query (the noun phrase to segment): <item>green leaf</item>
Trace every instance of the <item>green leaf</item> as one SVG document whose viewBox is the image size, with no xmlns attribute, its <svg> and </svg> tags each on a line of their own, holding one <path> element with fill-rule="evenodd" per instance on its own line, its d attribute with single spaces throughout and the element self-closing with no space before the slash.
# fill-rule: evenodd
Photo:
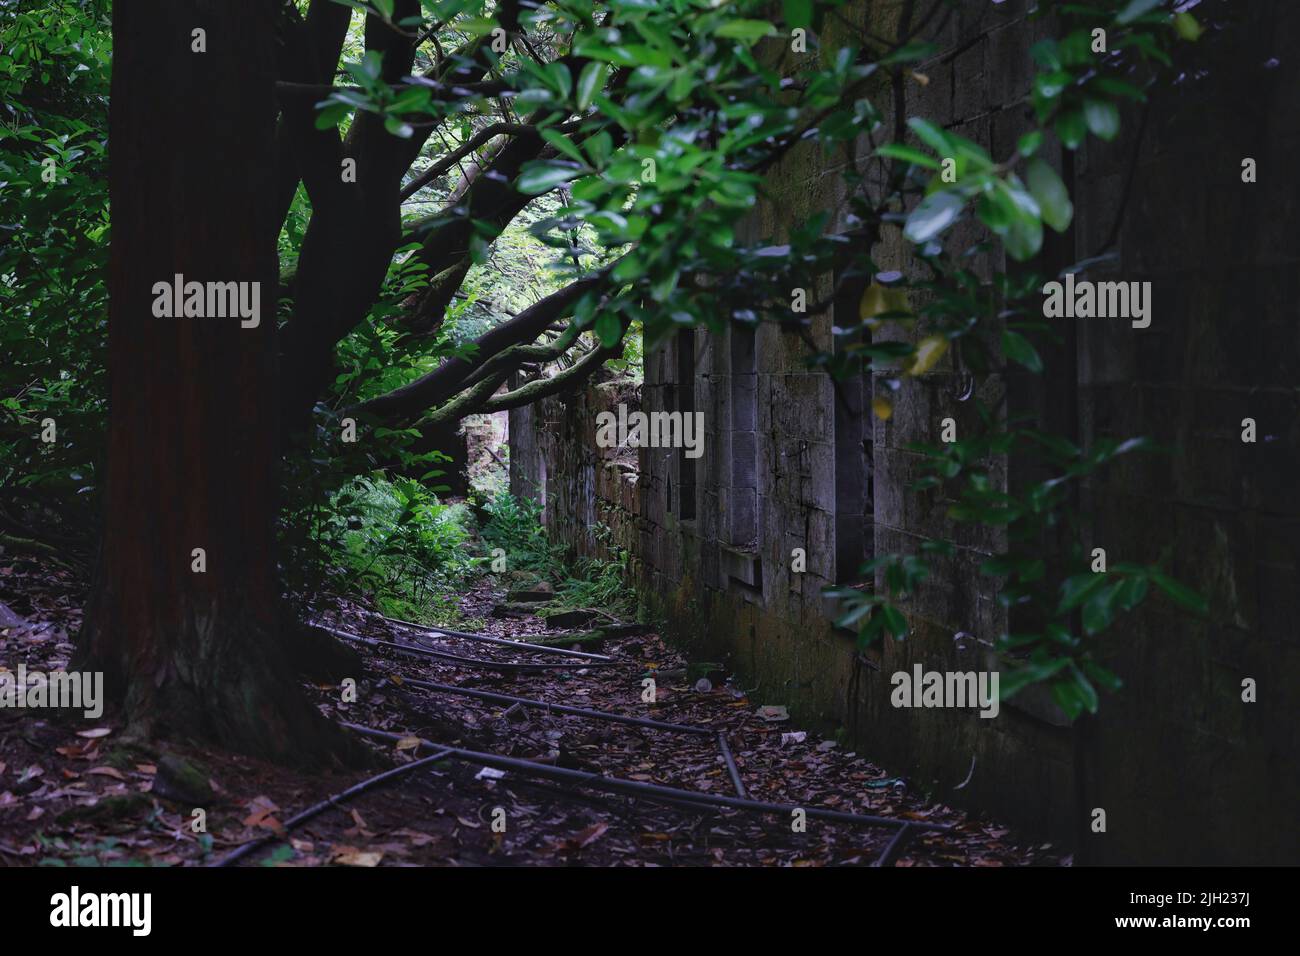
<svg viewBox="0 0 1300 956">
<path fill-rule="evenodd" d="M 863 601 L 853 606 L 845 613 L 834 622 L 834 626 L 839 628 L 850 629 L 854 627 L 860 619 L 870 612 L 873 606 L 870 602 Z"/>
<path fill-rule="evenodd" d="M 1093 595 L 1084 605 L 1082 615 L 1082 622 L 1085 632 L 1091 635 L 1099 633 L 1107 629 L 1113 621 L 1115 611 L 1124 587 L 1127 582 L 1117 581 Z"/>
<path fill-rule="evenodd" d="M 812 0 L 783 0 L 782 4 L 784 21 L 791 30 L 801 28 L 806 29 L 812 26 L 813 5 Z"/>
<path fill-rule="evenodd" d="M 1157 571 L 1153 571 L 1149 577 L 1177 604 L 1198 614 L 1205 614 L 1208 610 L 1208 603 L 1196 592 L 1180 582 Z"/>
<path fill-rule="evenodd" d="M 924 143 L 932 148 L 941 156 L 951 156 L 957 152 L 955 145 L 947 132 L 934 124 L 922 118 L 915 117 L 908 120 L 908 125 Z"/>
<path fill-rule="evenodd" d="M 378 81 L 382 71 L 382 56 L 377 50 L 371 50 L 366 52 L 362 59 L 357 65 L 362 76 L 372 81 Z"/>
<path fill-rule="evenodd" d="M 580 172 L 570 164 L 562 164 L 551 162 L 537 162 L 532 164 L 522 172 L 518 179 L 516 186 L 519 191 L 526 194 L 538 194 L 546 192 L 573 179 Z"/>
<path fill-rule="evenodd" d="M 1067 680 L 1056 680 L 1051 686 L 1051 694 L 1053 699 L 1065 714 L 1068 719 L 1072 721 L 1082 713 L 1085 703 L 1076 685 L 1067 676 Z"/>
<path fill-rule="evenodd" d="M 422 87 L 408 87 L 397 95 L 389 108 L 390 113 L 400 113 L 424 110 L 428 108 L 431 98 L 429 89 Z"/>
<path fill-rule="evenodd" d="M 295 851 L 291 846 L 285 845 L 281 845 L 275 849 L 259 862 L 259 865 L 263 867 L 272 867 L 282 863 L 287 862 L 293 859 L 295 855 Z"/>
<path fill-rule="evenodd" d="M 1005 236 L 1014 220 L 1018 215 L 1018 211 L 1007 190 L 1003 188 L 996 188 L 991 192 L 982 193 L 977 203 L 977 216 L 996 235 Z"/>
<path fill-rule="evenodd" d="M 1106 668 L 1090 660 L 1084 660 L 1082 664 L 1082 669 L 1093 681 L 1104 689 L 1112 693 L 1118 691 L 1123 685 L 1122 680 L 1115 674 Z"/>
<path fill-rule="evenodd" d="M 622 323 L 618 314 L 611 311 L 605 311 L 598 315 L 595 322 L 595 333 L 604 347 L 612 347 L 618 343 L 622 335 Z"/>
<path fill-rule="evenodd" d="M 331 103 L 317 113 L 314 123 L 316 129 L 321 130 L 335 127 L 345 117 L 351 112 L 351 108 L 344 103 Z"/>
<path fill-rule="evenodd" d="M 1004 243 L 1009 254 L 1018 261 L 1026 261 L 1037 254 L 1042 244 L 1042 225 L 1036 214 L 1031 216 L 1023 216 L 1012 221 L 1004 238 Z"/>
<path fill-rule="evenodd" d="M 920 150 L 913 147 L 898 143 L 891 143 L 881 146 L 877 151 L 877 155 L 899 159 L 926 168 L 937 170 L 941 167 L 937 160 Z"/>
<path fill-rule="evenodd" d="M 413 127 L 399 118 L 394 116 L 389 116 L 385 118 L 384 127 L 391 134 L 400 138 L 407 139 L 411 138 L 414 132 Z"/>
<path fill-rule="evenodd" d="M 715 32 L 717 36 L 729 39 L 737 39 L 750 42 L 776 33 L 776 28 L 772 23 L 763 20 L 745 19 L 735 19 L 722 24 Z"/>
<path fill-rule="evenodd" d="M 585 165 L 586 160 L 576 145 L 566 136 L 554 129 L 547 128 L 541 131 L 542 138 L 549 144 L 565 155 L 579 163 Z"/>
<path fill-rule="evenodd" d="M 1062 597 L 1057 610 L 1058 615 L 1066 614 L 1082 604 L 1107 583 L 1108 578 L 1105 574 L 1089 572 L 1072 576 L 1062 583 Z"/>
<path fill-rule="evenodd" d="M 1075 691 L 1083 705 L 1083 709 L 1087 710 L 1089 714 L 1097 714 L 1097 688 L 1093 687 L 1092 683 L 1083 672 L 1076 667 L 1070 667 L 1070 677 L 1073 681 Z"/>
<path fill-rule="evenodd" d="M 1083 109 L 1085 121 L 1088 129 L 1096 136 L 1105 141 L 1111 141 L 1118 135 L 1120 128 L 1120 115 L 1118 107 L 1112 102 L 1098 99 L 1086 99 Z"/>
<path fill-rule="evenodd" d="M 1045 70 L 1055 72 L 1063 68 L 1056 41 L 1052 39 L 1045 39 L 1032 45 L 1030 49 L 1030 55 L 1035 62 Z"/>
<path fill-rule="evenodd" d="M 925 197 L 908 217 L 904 231 L 905 237 L 910 241 L 918 244 L 926 242 L 938 235 L 954 223 L 964 207 L 964 201 L 957 193 L 949 191 L 940 191 Z"/>
<path fill-rule="evenodd" d="M 645 264 L 639 256 L 633 252 L 624 256 L 613 269 L 612 278 L 619 283 L 627 283 L 632 282 L 644 275 L 646 270 Z"/>
<path fill-rule="evenodd" d="M 905 44 L 882 58 L 879 62 L 884 65 L 921 61 L 933 55 L 937 48 L 934 43 L 922 41 L 913 41 Z"/>
<path fill-rule="evenodd" d="M 1162 4 L 1165 0 L 1130 0 L 1126 7 L 1116 16 L 1116 23 L 1120 25 L 1129 24 Z"/>
<path fill-rule="evenodd" d="M 566 64 L 562 62 L 553 62 L 548 64 L 545 69 L 545 81 L 558 95 L 561 99 L 568 97 L 572 91 L 572 77 L 571 72 Z"/>
<path fill-rule="evenodd" d="M 1181 39 L 1191 42 L 1197 41 L 1204 31 L 1193 14 L 1185 11 L 1174 14 L 1173 25 L 1176 32 Z"/>
<path fill-rule="evenodd" d="M 587 139 L 583 145 L 594 166 L 602 169 L 611 157 L 613 150 L 613 140 L 609 133 L 602 130 Z"/>
<path fill-rule="evenodd" d="M 884 626 L 884 618 L 882 614 L 874 613 L 867 618 L 866 624 L 859 630 L 858 647 L 870 646 L 880 635 Z"/>
<path fill-rule="evenodd" d="M 898 639 L 903 639 L 907 633 L 907 623 L 905 618 L 893 605 L 881 605 L 879 609 L 883 617 L 884 626 Z"/>
<path fill-rule="evenodd" d="M 1093 78 L 1089 85 L 1091 89 L 1113 96 L 1120 96 L 1137 101 L 1143 101 L 1146 97 L 1141 89 L 1125 81 L 1113 77 L 1101 75 Z"/>
<path fill-rule="evenodd" d="M 1050 103 L 1058 98 L 1073 81 L 1072 75 L 1067 70 L 1057 70 L 1050 73 L 1039 74 L 1035 79 L 1034 86 L 1034 95 L 1041 101 Z"/>
<path fill-rule="evenodd" d="M 1045 664 L 1035 664 L 1008 670 L 999 670 L 999 698 L 1005 701 L 1028 685 L 1048 679 L 1070 663 L 1069 658 L 1060 658 Z"/>
<path fill-rule="evenodd" d="M 1055 124 L 1055 130 L 1062 143 L 1070 150 L 1077 149 L 1084 139 L 1087 127 L 1085 118 L 1082 111 L 1078 109 L 1070 109 L 1062 112 L 1058 117 Z"/>
<path fill-rule="evenodd" d="M 591 104 L 597 91 L 602 87 L 607 67 L 604 63 L 592 61 L 586 64 L 581 71 L 577 86 L 577 106 L 580 111 L 585 111 Z"/>
<path fill-rule="evenodd" d="M 1044 133 L 1040 130 L 1033 130 L 1020 137 L 1017 144 L 1017 153 L 1023 157 L 1028 157 L 1034 155 L 1041 146 L 1044 138 Z"/>
<path fill-rule="evenodd" d="M 1029 164 L 1026 174 L 1027 187 L 1039 206 L 1044 222 L 1057 232 L 1062 232 L 1070 225 L 1073 210 L 1068 191 L 1059 177 L 1049 164 L 1039 158 L 1034 158 Z"/>
<path fill-rule="evenodd" d="M 1001 337 L 1003 351 L 1006 356 L 1036 374 L 1041 374 L 1043 367 L 1041 358 L 1033 345 L 1020 333 L 1010 330 L 1004 330 Z"/>
<path fill-rule="evenodd" d="M 1147 577 L 1136 575 L 1126 579 L 1119 592 L 1118 599 L 1122 608 L 1127 611 L 1131 610 L 1138 606 L 1146 596 L 1149 586 Z"/>
<path fill-rule="evenodd" d="M 1084 673 L 1078 667 L 1072 666 L 1070 670 L 1070 675 L 1073 681 L 1073 685 L 1078 694 L 1085 709 L 1091 714 L 1096 714 L 1099 701 L 1097 691 Z"/>
</svg>

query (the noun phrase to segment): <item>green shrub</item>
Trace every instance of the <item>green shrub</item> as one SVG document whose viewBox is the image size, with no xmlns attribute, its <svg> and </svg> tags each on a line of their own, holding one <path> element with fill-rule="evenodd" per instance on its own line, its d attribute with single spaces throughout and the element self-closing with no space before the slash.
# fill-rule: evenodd
<svg viewBox="0 0 1300 956">
<path fill-rule="evenodd" d="M 529 498 L 518 498 L 507 492 L 495 496 L 484 508 L 490 516 L 482 530 L 484 545 L 488 551 L 499 548 L 504 550 L 508 569 L 515 571 L 528 571 L 545 580 L 554 580 L 563 573 L 562 548 L 550 542 L 542 525 L 542 505 Z"/>
<path fill-rule="evenodd" d="M 420 622 L 449 624 L 458 619 L 456 605 L 465 577 L 473 573 L 478 562 L 469 551 L 473 519 L 464 504 L 443 504 L 423 483 L 409 479 L 390 480 L 378 473 L 353 479 L 327 498 L 325 506 L 297 516 L 289 525 L 306 529 L 306 534 L 293 539 L 285 573 L 297 582 L 299 597 L 309 600 L 321 590 L 369 595 L 384 614 Z"/>
<path fill-rule="evenodd" d="M 638 603 L 635 590 L 627 583 L 628 554 L 620 549 L 615 551 L 614 559 L 588 557 L 578 558 L 557 590 L 556 606 L 561 609 L 596 609 L 623 621 L 634 620 Z"/>
</svg>

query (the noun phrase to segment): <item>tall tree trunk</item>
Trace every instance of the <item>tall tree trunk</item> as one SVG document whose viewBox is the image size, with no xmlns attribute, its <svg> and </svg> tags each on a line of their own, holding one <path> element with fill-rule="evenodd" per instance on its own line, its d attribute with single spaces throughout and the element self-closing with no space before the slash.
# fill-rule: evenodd
<svg viewBox="0 0 1300 956">
<path fill-rule="evenodd" d="M 109 453 L 101 559 L 79 651 L 79 666 L 103 670 L 110 690 L 124 705 L 133 731 L 201 740 L 267 756 L 303 761 L 342 751 L 344 737 L 306 700 L 279 630 L 274 531 L 278 420 L 275 353 L 277 268 L 274 160 L 275 3 L 264 0 L 131 0 L 113 5 L 114 60 L 110 110 L 110 194 L 112 218 L 109 331 L 110 394 Z M 171 283 L 178 273 L 185 281 L 259 283 L 259 325 L 238 316 L 156 317 L 154 283 Z M 196 570 L 195 549 L 202 549 L 207 570 Z M 207 52 L 196 52 L 198 29 Z"/>
</svg>

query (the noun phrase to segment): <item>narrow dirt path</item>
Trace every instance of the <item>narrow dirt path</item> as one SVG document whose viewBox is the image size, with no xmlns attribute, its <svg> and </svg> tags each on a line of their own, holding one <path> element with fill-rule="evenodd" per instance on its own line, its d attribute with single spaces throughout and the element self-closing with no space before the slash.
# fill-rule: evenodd
<svg viewBox="0 0 1300 956">
<path fill-rule="evenodd" d="M 377 681 L 369 704 L 332 705 L 341 719 L 446 745 L 547 763 L 559 767 L 716 795 L 737 795 L 716 736 L 725 734 L 749 799 L 947 825 L 950 833 L 916 833 L 894 865 L 1011 865 L 1058 862 L 1050 846 L 1030 847 L 1010 843 L 1008 829 L 968 819 L 965 813 L 927 802 L 903 781 L 860 757 L 782 720 L 763 719 L 761 705 L 728 685 L 699 690 L 685 672 L 687 663 L 652 633 L 609 640 L 598 649 L 618 666 L 563 661 L 554 656 L 411 630 L 359 611 L 334 617 L 335 626 L 371 638 L 511 665 L 534 664 L 546 669 L 494 671 L 439 659 L 420 659 L 390 647 L 364 647 Z M 458 821 L 453 834 L 468 860 L 519 863 L 578 861 L 591 864 L 751 864 L 788 865 L 867 864 L 878 858 L 895 832 L 809 818 L 802 830 L 789 818 L 661 805 L 472 766 L 441 764 L 420 779 L 397 784 L 389 803 L 421 793 Z M 414 682 L 432 683 L 701 728 L 699 735 L 648 728 L 427 690 Z M 538 619 L 504 621 L 488 616 L 488 631 L 526 641 L 545 627 Z M 643 703 L 645 677 L 656 677 L 656 704 Z M 494 816 L 505 823 L 505 833 L 491 831 Z M 467 600 L 482 603 L 481 591 Z"/>
<path fill-rule="evenodd" d="M 94 725 L 0 709 L 0 865 L 144 862 L 179 865 L 209 864 L 251 839 L 274 834 L 275 842 L 240 862 L 255 865 L 868 865 L 878 858 L 896 832 L 810 818 L 802 830 L 787 816 L 660 804 L 463 762 L 440 761 L 324 812 L 288 834 L 280 821 L 365 779 L 367 773 L 323 771 L 312 776 L 235 755 L 168 745 L 159 750 L 121 744 L 111 712 Z M 374 744 L 396 766 L 418 758 L 415 738 L 602 775 L 725 796 L 737 793 L 716 736 L 725 732 L 747 795 L 754 800 L 949 825 L 948 833 L 916 833 L 892 863 L 901 866 L 1060 864 L 1054 847 L 1018 844 L 1008 829 L 926 800 L 902 779 L 786 721 L 767 721 L 757 713 L 763 704 L 724 684 L 705 690 L 685 675 L 685 661 L 652 633 L 620 637 L 597 649 L 617 666 L 410 630 L 345 601 L 320 622 L 364 638 L 502 664 L 569 665 L 494 670 L 380 645 L 359 645 L 365 664 L 352 702 L 337 685 L 311 687 L 322 711 L 334 719 L 396 733 L 403 742 Z M 17 656 L 30 667 L 67 663 L 66 626 L 76 619 L 76 601 L 36 598 L 23 607 L 30 624 L 0 634 L 0 665 Z M 700 727 L 708 733 L 678 733 L 430 690 L 416 681 Z M 206 833 L 193 832 L 193 805 L 161 781 L 159 768 L 178 757 L 198 768 L 213 790 L 205 803 Z M 485 612 L 502 597 L 480 585 L 464 598 L 470 612 L 483 612 L 488 634 L 526 640 L 545 628 L 540 619 L 494 619 Z M 644 704 L 642 680 L 655 675 L 658 702 Z"/>
</svg>

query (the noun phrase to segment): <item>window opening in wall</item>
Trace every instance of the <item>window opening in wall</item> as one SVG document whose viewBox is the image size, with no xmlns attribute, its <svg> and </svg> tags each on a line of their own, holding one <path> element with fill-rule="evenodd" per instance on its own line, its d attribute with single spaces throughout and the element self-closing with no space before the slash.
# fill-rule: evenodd
<svg viewBox="0 0 1300 956">
<path fill-rule="evenodd" d="M 758 527 L 758 479 L 756 329 L 751 325 L 732 323 L 729 329 L 731 418 L 730 425 L 730 458 L 731 466 L 727 532 L 729 542 L 738 549 L 753 550 L 757 547 Z"/>
<path fill-rule="evenodd" d="M 873 423 L 870 415 L 865 413 L 870 398 L 870 371 L 865 369 L 835 382 L 834 415 L 835 509 L 835 582 L 841 584 L 853 583 L 861 579 L 860 566 L 869 559 L 874 548 L 873 527 Z M 868 277 L 851 276 L 841 283 L 839 274 L 836 279 L 837 290 L 832 306 L 832 319 L 835 326 L 846 329 L 857 324 L 860 299 L 868 283 Z M 843 339 L 836 343 L 839 348 L 851 344 Z M 860 335 L 870 337 L 865 331 Z"/>
<path fill-rule="evenodd" d="M 684 421 L 695 413 L 695 389 L 696 367 L 694 329 L 685 329 L 678 332 L 675 340 L 677 369 L 675 391 L 675 410 L 681 412 Z M 696 459 L 687 457 L 687 448 L 677 449 L 678 469 L 677 502 L 677 513 L 680 520 L 693 520 L 696 516 Z"/>
</svg>

